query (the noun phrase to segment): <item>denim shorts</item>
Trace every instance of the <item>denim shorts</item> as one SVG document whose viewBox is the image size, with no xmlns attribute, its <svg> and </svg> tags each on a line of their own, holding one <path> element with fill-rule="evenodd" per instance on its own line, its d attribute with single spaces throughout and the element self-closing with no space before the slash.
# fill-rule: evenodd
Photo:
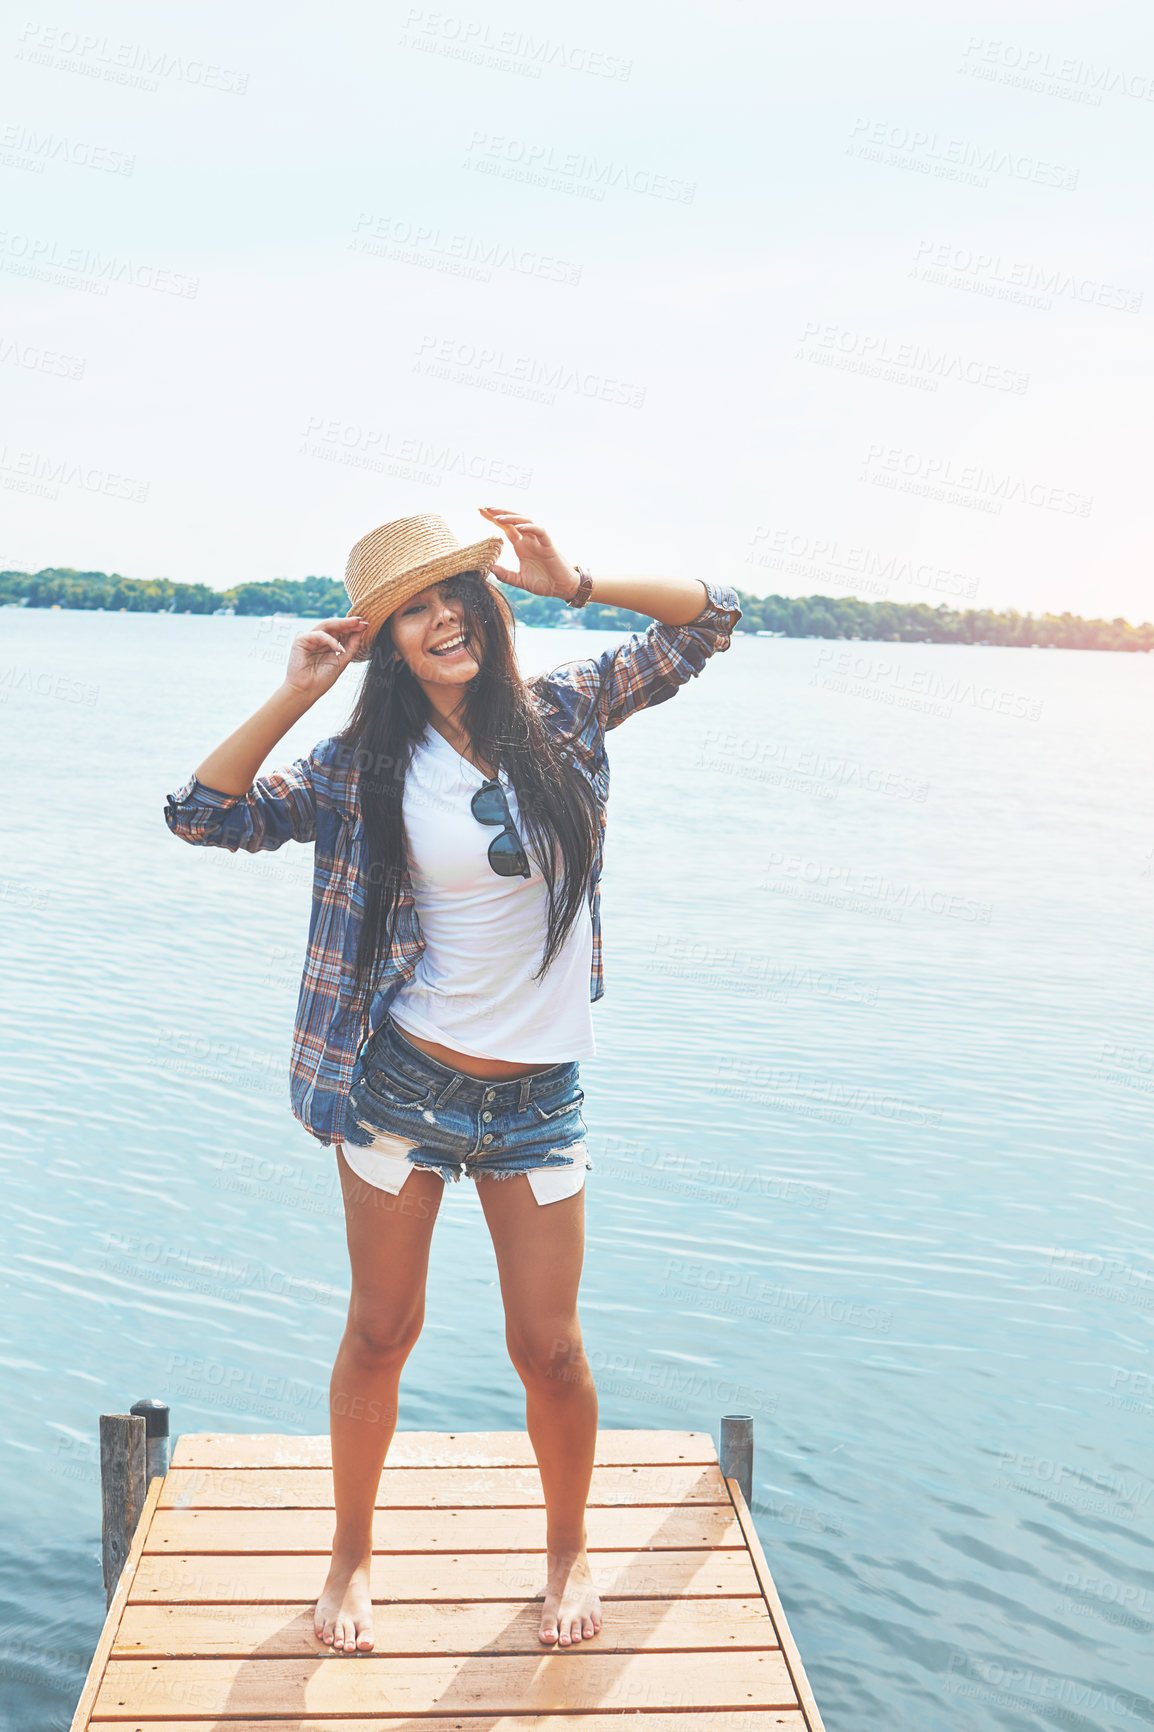
<svg viewBox="0 0 1154 1732">
<path fill-rule="evenodd" d="M 577 1061 L 562 1062 L 540 1071 L 499 1081 L 480 1079 L 454 1069 L 418 1049 L 388 1015 L 367 1042 L 357 1062 L 348 1096 L 348 1121 L 343 1152 L 348 1164 L 366 1181 L 396 1194 L 413 1166 L 437 1172 L 444 1180 L 458 1182 L 462 1177 L 503 1179 L 526 1173 L 538 1202 L 558 1200 L 579 1190 L 592 1166 L 586 1146 L 587 1129 L 580 1108 L 584 1099 Z"/>
</svg>

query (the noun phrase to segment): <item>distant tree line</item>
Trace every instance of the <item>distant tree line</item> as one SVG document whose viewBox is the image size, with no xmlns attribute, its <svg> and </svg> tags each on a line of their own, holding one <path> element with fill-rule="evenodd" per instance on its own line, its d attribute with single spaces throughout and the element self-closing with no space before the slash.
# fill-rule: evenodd
<svg viewBox="0 0 1154 1732">
<path fill-rule="evenodd" d="M 739 632 L 768 632 L 788 637 L 1057 647 L 1080 649 L 1150 651 L 1154 646 L 1154 622 L 1133 626 L 1124 619 L 1086 619 L 1069 613 L 1021 614 L 1015 610 L 951 609 L 947 604 L 868 602 L 854 597 L 751 595 L 736 591 L 743 611 Z M 240 615 L 286 614 L 303 618 L 334 617 L 348 612 L 348 598 L 342 582 L 320 576 L 241 584 L 222 591 L 203 584 L 175 583 L 166 578 L 132 579 L 113 574 L 50 568 L 33 574 L 0 571 L 0 603 L 47 607 L 210 614 L 230 608 Z M 640 630 L 651 622 L 642 614 L 593 602 L 576 614 L 559 600 L 535 596 L 502 583 L 518 620 L 529 626 Z"/>
<path fill-rule="evenodd" d="M 853 597 L 837 598 L 819 595 L 797 598 L 780 596 L 748 597 L 738 591 L 743 614 L 739 629 L 749 631 L 767 630 L 789 637 L 862 639 L 898 642 L 979 643 L 1023 647 L 1036 646 L 1078 649 L 1148 651 L 1154 648 L 1154 622 L 1133 626 L 1124 619 L 1086 619 L 1068 612 L 1040 614 L 972 608 L 953 610 L 944 602 L 933 608 L 928 603 L 866 602 Z"/>
<path fill-rule="evenodd" d="M 329 617 L 349 609 L 344 585 L 322 577 L 243 584 L 224 591 L 197 584 L 176 583 L 166 578 L 134 579 L 101 572 L 84 572 L 66 568 L 47 568 L 34 574 L 0 571 L 0 603 L 15 602 L 34 607 L 58 606 L 93 610 L 158 611 L 210 614 L 232 608 L 237 614 L 262 615 L 283 612 L 309 617 Z"/>
</svg>

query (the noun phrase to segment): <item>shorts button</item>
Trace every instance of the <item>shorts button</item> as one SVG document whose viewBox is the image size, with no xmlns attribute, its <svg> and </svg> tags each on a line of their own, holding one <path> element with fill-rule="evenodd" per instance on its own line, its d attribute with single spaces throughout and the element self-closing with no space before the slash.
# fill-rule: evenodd
<svg viewBox="0 0 1154 1732">
<path fill-rule="evenodd" d="M 491 1101 L 494 1097 L 494 1091 L 490 1089 L 485 1093 L 484 1098 L 487 1101 Z"/>
<path fill-rule="evenodd" d="M 490 1121 L 492 1117 L 492 1113 L 489 1111 L 484 1111 L 482 1114 L 483 1121 Z"/>
<path fill-rule="evenodd" d="M 483 1136 L 481 1140 L 484 1144 L 490 1143 L 493 1139 L 492 1134 L 488 1133 Z"/>
</svg>

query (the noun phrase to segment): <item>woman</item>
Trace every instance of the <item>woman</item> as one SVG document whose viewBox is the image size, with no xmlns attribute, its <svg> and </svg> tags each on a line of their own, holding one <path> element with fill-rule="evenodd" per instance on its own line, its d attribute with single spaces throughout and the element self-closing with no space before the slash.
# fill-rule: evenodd
<svg viewBox="0 0 1154 1732">
<path fill-rule="evenodd" d="M 512 545 L 518 570 L 496 565 L 500 535 L 463 547 L 439 517 L 390 522 L 356 543 L 345 578 L 352 608 L 297 637 L 280 690 L 206 759 L 165 808 L 169 828 L 189 842 L 258 851 L 292 839 L 316 842 L 312 915 L 292 1048 L 292 1110 L 310 1133 L 337 1151 L 351 1268 L 351 1303 L 329 1390 L 336 1526 L 330 1568 L 313 1616 L 317 1639 L 346 1654 L 374 1647 L 370 1578 L 373 1506 L 396 1421 L 400 1372 L 422 1329 L 429 1246 L 445 1182 L 469 1174 L 477 1184 L 497 1259 L 510 1357 L 526 1388 L 526 1424 L 541 1475 L 546 1511 L 547 1572 L 539 1641 L 566 1647 L 598 1633 L 602 1613 L 586 1552 L 585 1513 L 596 1443 L 598 1405 L 576 1310 L 584 1241 L 585 1148 L 578 1061 L 595 1053 L 589 1005 L 602 994 L 599 890 L 609 773 L 603 736 L 635 710 L 665 701 L 728 642 L 741 613 L 732 588 L 690 579 L 591 577 L 563 559 L 542 527 L 511 511 L 481 508 Z M 655 625 L 602 653 L 525 682 L 516 667 L 512 611 L 491 578 L 580 607 L 591 598 L 652 616 Z M 347 727 L 289 768 L 257 777 L 265 756 L 354 659 L 370 664 Z"/>
</svg>

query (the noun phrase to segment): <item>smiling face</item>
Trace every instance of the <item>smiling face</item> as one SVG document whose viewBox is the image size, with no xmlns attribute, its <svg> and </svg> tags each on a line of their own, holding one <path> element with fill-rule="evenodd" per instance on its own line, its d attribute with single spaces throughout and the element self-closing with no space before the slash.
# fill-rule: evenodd
<svg viewBox="0 0 1154 1732">
<path fill-rule="evenodd" d="M 450 578 L 429 586 L 404 602 L 389 619 L 391 637 L 396 650 L 422 686 L 462 686 L 475 677 L 479 670 L 483 646 L 474 642 L 467 629 L 466 611 L 455 580 Z"/>
</svg>

